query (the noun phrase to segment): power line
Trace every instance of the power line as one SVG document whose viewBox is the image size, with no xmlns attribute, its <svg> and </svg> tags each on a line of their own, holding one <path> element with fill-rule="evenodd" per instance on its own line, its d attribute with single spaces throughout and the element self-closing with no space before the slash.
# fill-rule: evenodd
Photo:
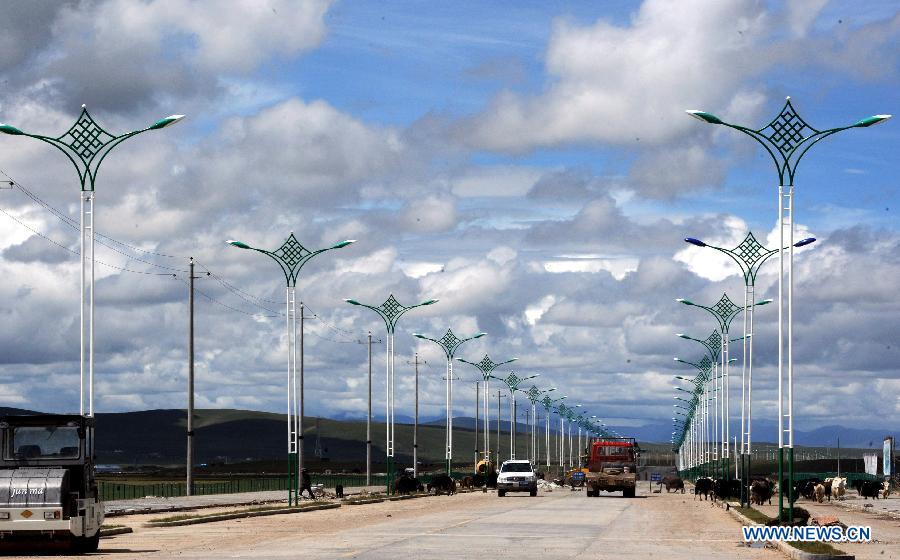
<svg viewBox="0 0 900 560">
<path fill-rule="evenodd" d="M 272 318 L 283 317 L 283 314 L 269 315 L 262 315 L 258 313 L 253 313 L 245 311 L 229 305 L 213 297 L 201 290 L 195 287 L 195 292 L 201 295 L 210 301 L 224 308 L 252 317 L 261 317 Z M 190 285 L 187 281 L 177 275 L 172 274 L 173 277 L 186 285 Z"/>
<path fill-rule="evenodd" d="M 20 225 L 39 237 L 75 255 L 80 256 L 80 252 L 64 245 L 58 242 L 29 226 L 2 208 L 0 208 L 0 212 L 16 222 Z M 127 272 L 146 275 L 161 276 L 174 276 L 174 274 L 168 273 L 161 273 L 135 270 L 107 263 L 97 259 L 92 259 L 96 263 L 114 269 Z"/>
</svg>

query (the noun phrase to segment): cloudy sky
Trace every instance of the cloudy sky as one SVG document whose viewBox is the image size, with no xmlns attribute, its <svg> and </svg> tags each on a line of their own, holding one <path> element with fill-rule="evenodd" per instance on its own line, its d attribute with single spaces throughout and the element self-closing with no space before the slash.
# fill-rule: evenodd
<svg viewBox="0 0 900 560">
<path fill-rule="evenodd" d="M 677 331 L 705 338 L 715 326 L 704 312 L 674 303 L 677 296 L 712 305 L 724 291 L 740 303 L 744 283 L 731 262 L 681 241 L 687 235 L 732 248 L 751 230 L 770 248 L 777 246 L 777 176 L 769 157 L 746 136 L 688 118 L 684 109 L 706 109 L 730 121 L 761 127 L 780 111 L 786 98 L 817 129 L 845 125 L 874 113 L 896 113 L 900 79 L 900 10 L 895 2 L 761 1 L 456 2 L 452 3 L 246 0 L 223 4 L 188 0 L 31 1 L 0 4 L 0 120 L 38 134 L 62 135 L 85 104 L 102 126 L 115 133 L 141 128 L 168 114 L 185 113 L 184 123 L 125 141 L 104 163 L 97 182 L 97 292 L 97 408 L 98 412 L 185 406 L 188 256 L 212 274 L 197 281 L 197 406 L 284 411 L 285 389 L 284 280 L 273 261 L 224 245 L 230 237 L 273 250 L 292 232 L 311 250 L 348 238 L 358 243 L 314 258 L 304 269 L 297 289 L 307 306 L 307 412 L 347 417 L 365 413 L 366 331 L 383 338 L 383 326 L 372 312 L 342 303 L 347 296 L 378 305 L 392 292 L 404 304 L 437 297 L 441 303 L 405 314 L 397 331 L 398 407 L 412 412 L 412 353 L 422 355 L 423 415 L 439 416 L 443 406 L 443 356 L 435 345 L 415 340 L 410 333 L 490 333 L 459 351 L 467 359 L 519 357 L 516 368 L 617 426 L 666 421 L 671 416 L 673 375 L 686 373 L 671 358 L 700 359 L 701 346 L 675 337 Z M 892 123 L 844 132 L 814 147 L 797 172 L 796 218 L 799 234 L 820 239 L 797 256 L 795 287 L 796 426 L 900 427 L 900 339 L 900 235 L 896 170 L 900 129 Z M 21 136 L 0 136 L 0 170 L 16 183 L 0 195 L 0 405 L 59 411 L 78 410 L 78 232 L 78 186 L 72 164 L 48 145 Z M 755 417 L 775 420 L 776 308 L 770 305 L 757 312 Z M 475 370 L 460 364 L 456 414 L 472 416 Z M 758 277 L 758 297 L 776 297 L 775 261 Z M 375 377 L 376 411 L 382 408 L 383 373 Z M 375 369 L 383 372 L 383 345 L 378 345 Z"/>
</svg>

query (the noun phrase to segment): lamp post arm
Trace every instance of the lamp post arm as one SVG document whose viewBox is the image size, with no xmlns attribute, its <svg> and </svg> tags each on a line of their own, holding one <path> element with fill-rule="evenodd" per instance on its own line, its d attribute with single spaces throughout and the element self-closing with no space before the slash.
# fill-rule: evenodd
<svg viewBox="0 0 900 560">
<path fill-rule="evenodd" d="M 384 315 L 380 309 L 376 307 L 358 302 L 359 301 L 346 299 L 344 301 L 353 305 L 364 307 L 370 309 L 376 313 L 385 323 L 388 334 L 392 334 L 394 332 L 393 328 L 388 319 Z"/>
</svg>

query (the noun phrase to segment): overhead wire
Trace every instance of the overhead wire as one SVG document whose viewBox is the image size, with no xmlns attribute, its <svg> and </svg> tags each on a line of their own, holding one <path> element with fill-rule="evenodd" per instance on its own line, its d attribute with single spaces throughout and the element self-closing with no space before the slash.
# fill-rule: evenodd
<svg viewBox="0 0 900 560">
<path fill-rule="evenodd" d="M 110 264 L 95 258 L 94 262 L 119 271 L 156 276 L 172 276 L 183 282 L 177 273 L 188 274 L 188 270 L 156 263 L 127 253 L 108 243 L 112 243 L 140 253 L 168 258 L 187 258 L 175 255 L 144 249 L 95 231 L 95 242 L 129 259 L 172 272 L 156 272 L 142 271 Z M 206 273 L 224 288 L 247 303 L 265 311 L 266 315 L 248 312 L 227 304 L 196 288 L 195 290 L 209 300 L 223 307 L 245 315 L 257 317 L 285 317 L 284 313 L 270 308 L 263 304 L 280 304 L 281 302 L 260 297 L 239 288 L 213 272 L 205 265 L 195 260 L 195 264 L 199 265 Z M 0 172 L 11 186 L 17 188 L 32 201 L 49 212 L 66 225 L 77 231 L 81 229 L 80 224 L 67 214 L 50 204 L 0 168 Z M 41 238 L 76 255 L 80 255 L 79 251 L 74 250 L 56 241 L 26 224 L 0 207 L 1 212 Z M 310 309 L 314 319 L 318 320 L 337 335 L 344 336 L 359 337 L 359 333 L 338 327 L 326 321 L 319 315 Z M 358 343 L 358 340 L 337 340 L 311 332 L 316 337 L 336 343 Z"/>
<path fill-rule="evenodd" d="M 36 230 L 14 216 L 2 208 L 0 208 L 0 213 L 2 213 L 39 237 L 75 255 L 80 256 L 80 251 L 68 247 L 54 240 L 48 236 Z M 175 276 L 171 273 L 162 273 L 146 271 L 141 271 L 115 265 L 105 262 L 95 258 L 93 262 L 114 269 L 127 272 L 146 275 L 159 276 Z"/>
</svg>

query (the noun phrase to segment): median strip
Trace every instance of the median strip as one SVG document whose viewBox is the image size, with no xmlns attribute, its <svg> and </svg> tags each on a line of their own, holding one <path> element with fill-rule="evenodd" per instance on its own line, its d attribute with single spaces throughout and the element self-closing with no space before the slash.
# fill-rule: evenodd
<svg viewBox="0 0 900 560">
<path fill-rule="evenodd" d="M 765 541 L 770 543 L 788 557 L 794 560 L 854 560 L 856 556 L 847 554 L 825 542 L 776 541 Z M 723 508 L 745 526 L 762 526 L 772 519 L 753 508 L 743 508 L 738 503 L 721 502 Z"/>
<path fill-rule="evenodd" d="M 222 521 L 244 518 L 297 513 L 328 509 L 333 509 L 341 507 L 341 503 L 322 503 L 302 506 L 273 508 L 258 508 L 221 514 L 199 515 L 182 515 L 155 519 L 143 524 L 147 527 L 165 527 L 189 525 Z"/>
</svg>

